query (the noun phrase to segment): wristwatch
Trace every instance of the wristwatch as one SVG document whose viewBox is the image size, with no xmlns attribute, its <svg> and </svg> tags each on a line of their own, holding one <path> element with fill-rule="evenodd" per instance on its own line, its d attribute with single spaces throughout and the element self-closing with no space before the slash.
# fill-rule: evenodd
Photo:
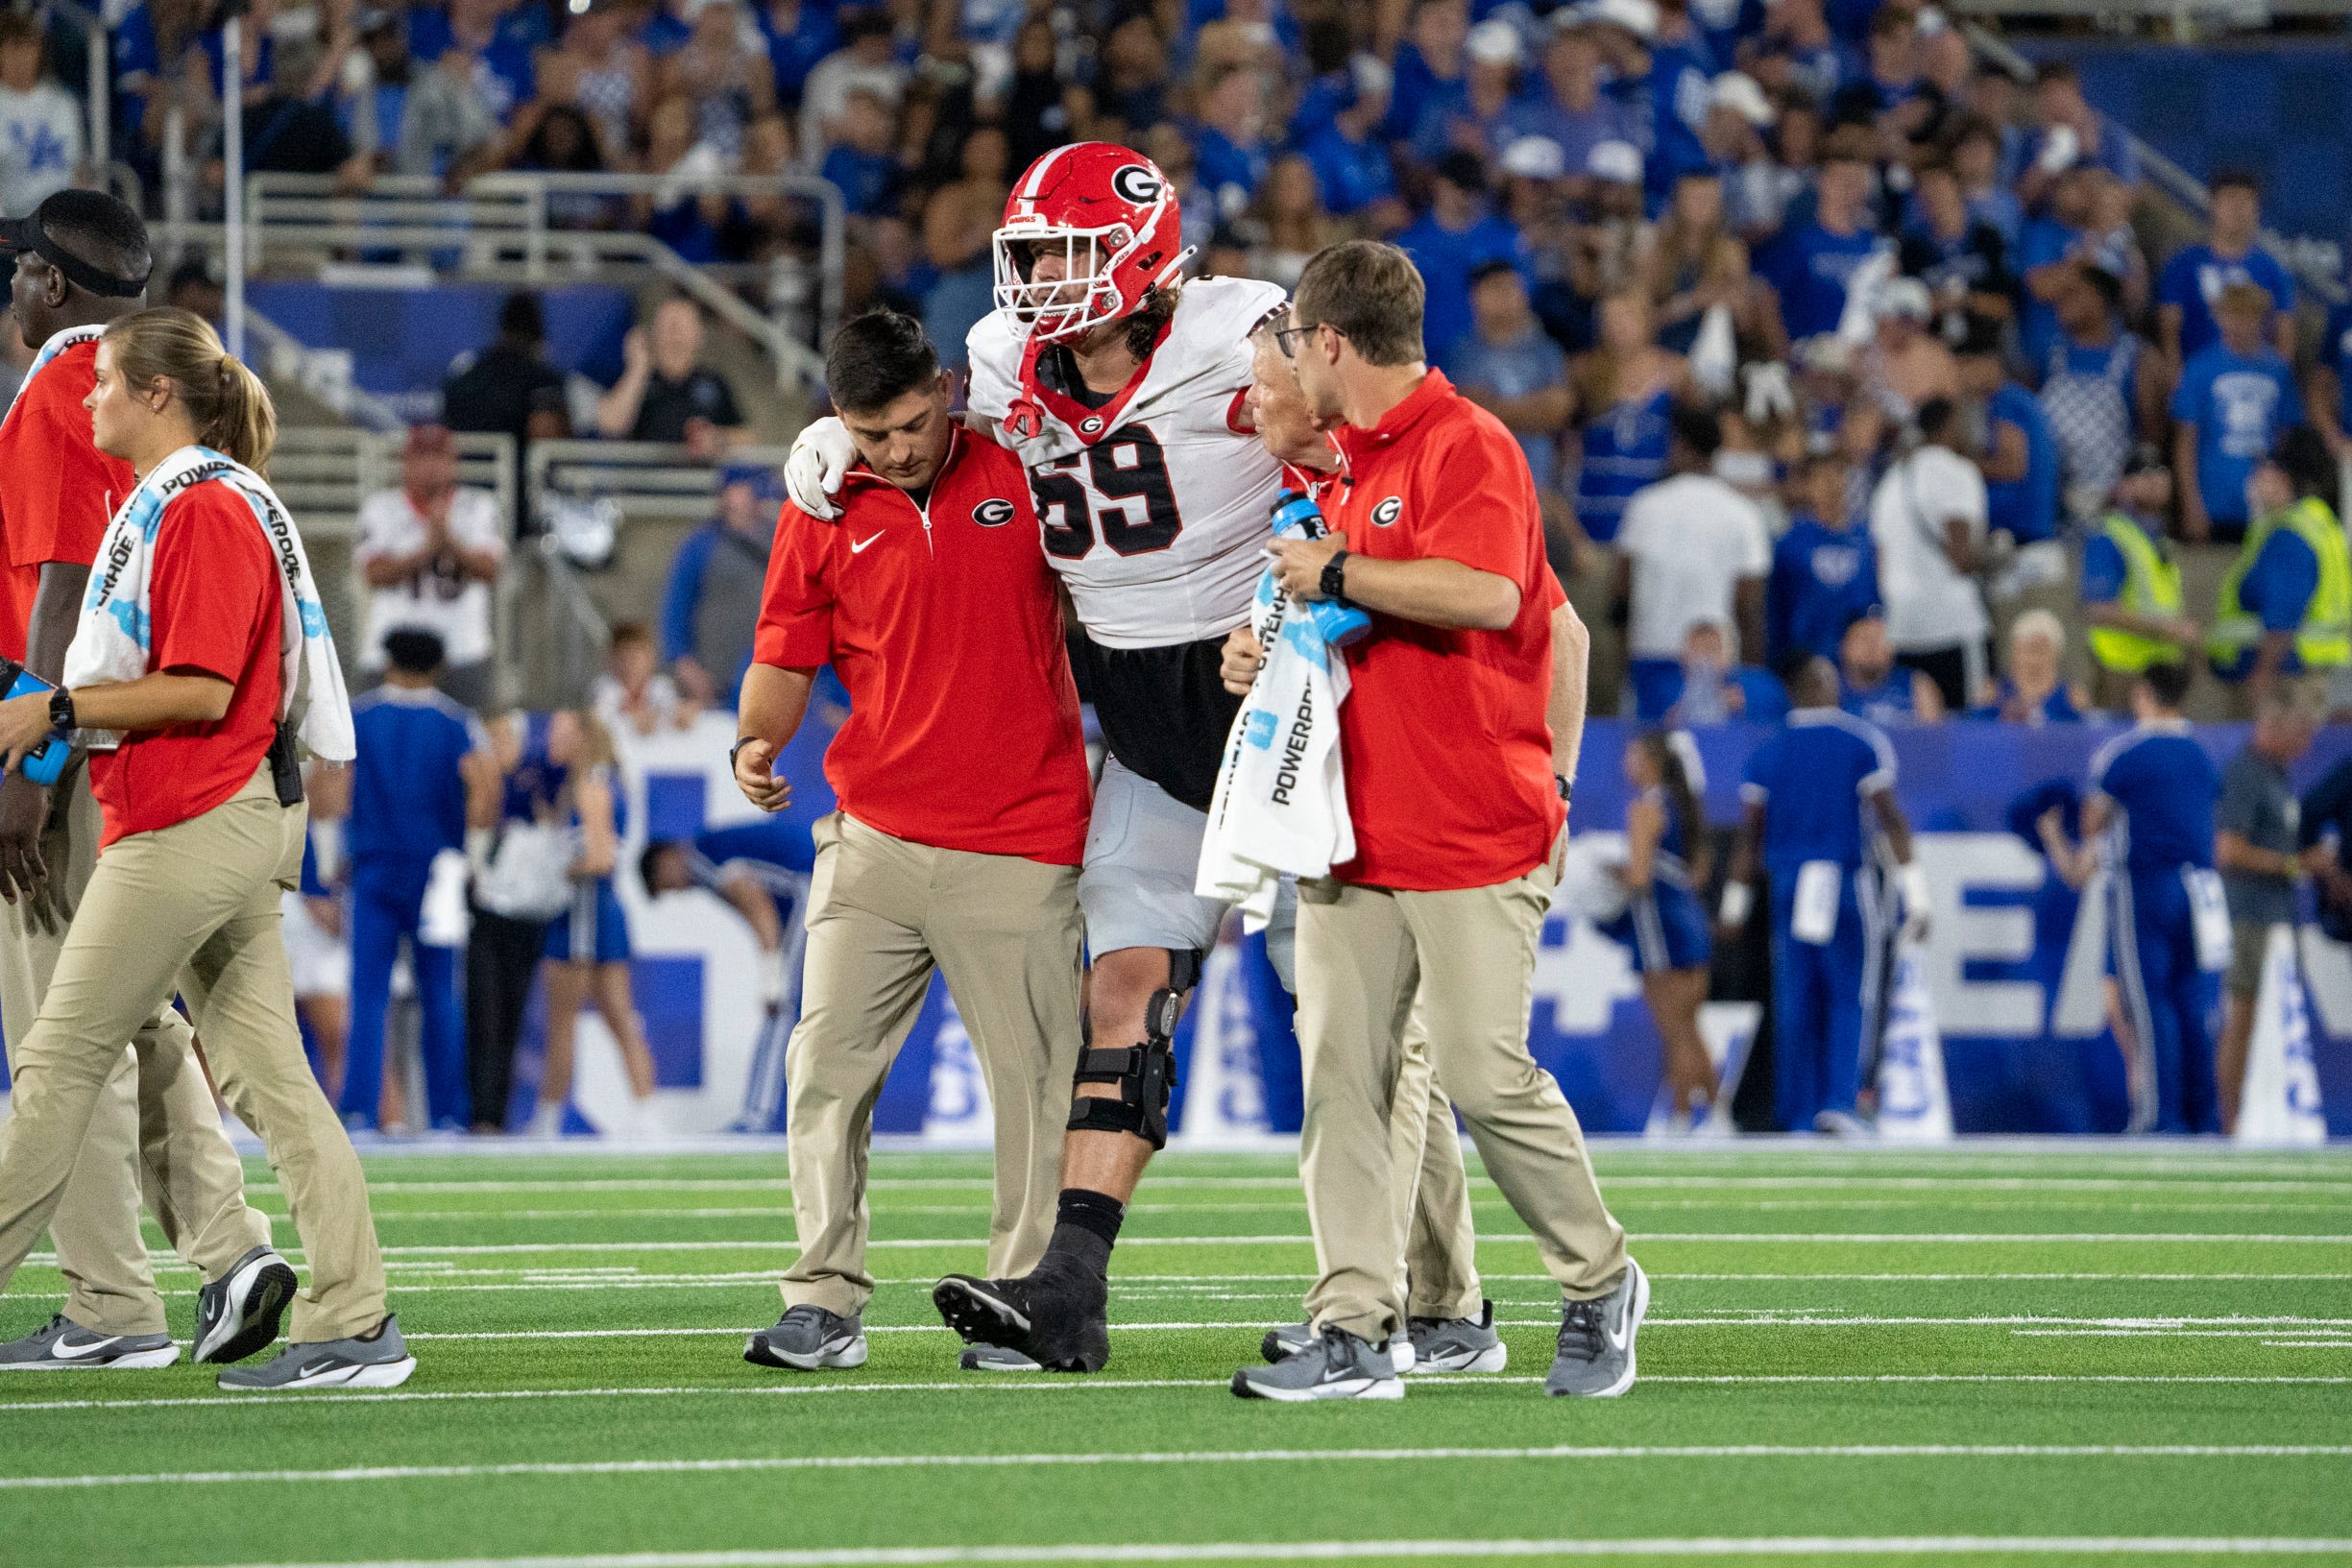
<svg viewBox="0 0 2352 1568">
<path fill-rule="evenodd" d="M 48 699 L 48 712 L 51 728 L 59 734 L 69 734 L 78 727 L 73 697 L 70 689 L 61 687 L 52 691 Z"/>
<path fill-rule="evenodd" d="M 1554 778 L 1557 792 L 1564 807 L 1572 804 L 1573 780 L 1566 775 L 1555 771 Z"/>
<path fill-rule="evenodd" d="M 1346 599 L 1345 581 L 1345 565 L 1349 556 L 1348 551 L 1343 544 L 1321 568 L 1319 583 L 1320 591 L 1327 598 L 1334 601 L 1342 601 Z"/>
<path fill-rule="evenodd" d="M 747 745 L 760 738 L 758 736 L 739 736 L 729 750 L 728 760 L 732 771 L 740 751 Z"/>
</svg>

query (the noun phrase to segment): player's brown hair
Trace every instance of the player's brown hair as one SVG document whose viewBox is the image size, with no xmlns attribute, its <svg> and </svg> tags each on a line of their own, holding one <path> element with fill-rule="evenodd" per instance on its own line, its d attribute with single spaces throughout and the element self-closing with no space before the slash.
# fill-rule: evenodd
<svg viewBox="0 0 2352 1568">
<path fill-rule="evenodd" d="M 1300 325 L 1328 325 L 1339 331 L 1366 363 L 1378 366 L 1406 366 L 1425 359 L 1422 332 L 1426 286 L 1409 255 L 1394 245 L 1362 239 L 1346 241 L 1318 253 L 1303 269 L 1295 294 L 1294 314 Z"/>
</svg>

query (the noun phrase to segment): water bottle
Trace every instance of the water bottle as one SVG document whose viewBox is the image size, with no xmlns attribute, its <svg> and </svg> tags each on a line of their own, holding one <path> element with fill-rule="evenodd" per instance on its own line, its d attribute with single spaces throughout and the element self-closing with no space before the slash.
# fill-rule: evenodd
<svg viewBox="0 0 2352 1568">
<path fill-rule="evenodd" d="M 1285 489 L 1279 493 L 1273 506 L 1273 527 L 1277 538 L 1321 539 L 1332 532 L 1314 501 L 1302 493 Z M 1301 606 L 1330 647 L 1344 647 L 1359 639 L 1370 629 L 1370 614 L 1350 604 L 1321 599 Z"/>
<path fill-rule="evenodd" d="M 70 750 L 66 738 L 53 734 L 20 760 L 19 771 L 27 780 L 43 786 L 53 785 L 63 770 Z M 9 683 L 5 695 L 10 698 L 47 693 L 56 688 L 12 662 L 0 659 L 0 677 L 6 677 Z"/>
</svg>

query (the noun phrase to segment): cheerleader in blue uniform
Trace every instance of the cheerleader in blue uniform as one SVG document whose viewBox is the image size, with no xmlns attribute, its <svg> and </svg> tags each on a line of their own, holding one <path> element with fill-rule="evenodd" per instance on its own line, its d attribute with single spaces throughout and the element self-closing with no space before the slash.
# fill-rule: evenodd
<svg viewBox="0 0 2352 1568">
<path fill-rule="evenodd" d="M 626 1132 L 652 1131 L 647 1109 L 655 1089 L 650 1049 L 633 1001 L 628 924 L 613 881 L 626 810 L 613 771 L 610 739 L 594 717 L 566 715 L 580 726 L 583 764 L 570 768 L 558 796 L 578 834 L 571 910 L 548 926 L 544 967 L 546 1008 L 546 1065 L 531 1130 L 535 1136 L 556 1136 L 571 1091 L 577 1025 L 583 1006 L 593 1001 L 616 1039 L 638 1112 L 637 1125 L 607 1130 Z"/>
<path fill-rule="evenodd" d="M 1713 1071 L 1698 1026 L 1698 1012 L 1708 994 L 1710 940 L 1708 922 L 1694 893 L 1707 882 L 1709 850 L 1706 826 L 1686 764 L 1674 737 L 1655 729 L 1639 735 L 1624 753 L 1624 773 L 1633 792 L 1626 817 L 1627 858 L 1616 874 L 1629 894 L 1625 912 L 1601 929 L 1629 948 L 1664 1049 L 1671 1127 L 1685 1130 L 1707 1116 L 1715 1090 Z"/>
</svg>

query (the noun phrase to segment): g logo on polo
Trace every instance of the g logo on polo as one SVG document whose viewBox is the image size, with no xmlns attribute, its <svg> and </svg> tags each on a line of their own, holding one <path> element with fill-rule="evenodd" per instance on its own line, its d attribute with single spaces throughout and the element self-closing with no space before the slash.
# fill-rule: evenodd
<svg viewBox="0 0 2352 1568">
<path fill-rule="evenodd" d="M 1015 507 L 1011 501 L 1000 497 L 985 500 L 975 507 L 972 514 L 973 519 L 979 526 L 992 528 L 1002 526 L 1011 520 L 1015 514 Z"/>
<path fill-rule="evenodd" d="M 1111 182 L 1115 193 L 1125 201 L 1139 205 L 1147 205 L 1158 200 L 1164 191 L 1164 181 L 1147 165 L 1136 163 L 1122 166 L 1112 175 Z"/>
<path fill-rule="evenodd" d="M 1104 421 L 1099 416 L 1090 416 L 1081 421 L 1079 428 L 1082 434 L 1091 435 L 1099 433 L 1104 427 Z"/>
<path fill-rule="evenodd" d="M 1371 512 L 1371 521 L 1376 527 L 1387 527 L 1393 525 L 1401 515 L 1402 503 L 1400 495 L 1391 495 L 1379 501 Z"/>
</svg>

